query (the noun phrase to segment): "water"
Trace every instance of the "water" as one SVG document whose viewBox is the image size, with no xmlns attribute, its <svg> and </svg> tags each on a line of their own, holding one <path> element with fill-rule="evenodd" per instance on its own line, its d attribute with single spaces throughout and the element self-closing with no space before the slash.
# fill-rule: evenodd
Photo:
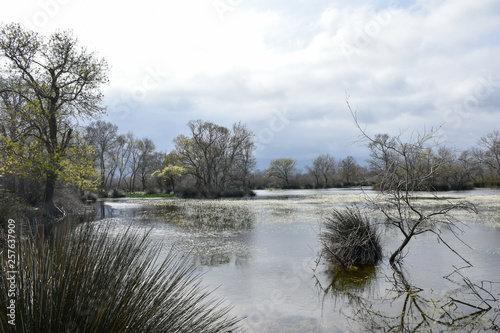
<svg viewBox="0 0 500 333">
<path fill-rule="evenodd" d="M 347 189 L 323 190 L 261 190 L 255 198 L 231 200 L 125 199 L 101 202 L 99 206 L 99 223 L 110 223 L 117 232 L 131 225 L 151 232 L 152 237 L 165 245 L 165 253 L 172 247 L 180 254 L 190 256 L 203 274 L 203 284 L 215 290 L 214 296 L 223 297 L 234 306 L 233 314 L 244 316 L 243 327 L 250 332 L 343 332 L 404 330 L 475 331 L 488 328 L 494 319 L 494 310 L 478 312 L 487 306 L 468 292 L 477 291 L 484 300 L 500 294 L 500 286 L 493 282 L 500 281 L 500 190 L 480 190 L 465 192 L 447 192 L 445 197 L 466 199 L 476 204 L 481 213 L 477 215 L 459 213 L 456 218 L 463 224 L 462 242 L 445 230 L 442 234 L 447 243 L 474 266 L 453 273 L 454 269 L 468 266 L 465 262 L 437 240 L 434 234 L 424 234 L 412 240 L 401 271 L 393 271 L 386 260 L 374 269 L 366 269 L 348 273 L 330 269 L 318 260 L 319 247 L 318 236 L 324 216 L 333 208 L 340 208 L 353 204 L 363 205 L 366 196 L 375 196 L 376 192 Z M 383 248 L 387 255 L 402 241 L 393 230 L 383 230 Z M 487 303 L 494 308 L 500 305 L 491 299 Z M 429 200 L 424 204 L 433 205 L 436 200 Z M 469 282 L 469 288 L 463 289 L 464 282 Z"/>
</svg>

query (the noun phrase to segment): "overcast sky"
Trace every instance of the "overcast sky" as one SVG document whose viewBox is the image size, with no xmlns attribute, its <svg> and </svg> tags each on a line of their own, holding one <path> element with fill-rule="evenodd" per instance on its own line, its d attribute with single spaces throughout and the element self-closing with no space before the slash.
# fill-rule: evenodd
<svg viewBox="0 0 500 333">
<path fill-rule="evenodd" d="M 419 131 L 443 125 L 439 132 L 442 140 L 461 150 L 472 147 L 481 136 L 500 128 L 500 0 L 355 1 L 255 0 L 110 0 L 53 0 L 3 2 L 0 14 L 1 23 L 19 22 L 43 34 L 49 34 L 57 29 L 72 29 L 82 44 L 107 59 L 111 66 L 110 85 L 103 88 L 108 111 L 104 119 L 117 124 L 121 133 L 132 131 L 136 136 L 153 138 L 159 150 L 170 151 L 173 147 L 172 139 L 180 134 L 187 134 L 187 121 L 197 119 L 208 120 L 227 127 L 238 121 L 245 123 L 256 135 L 258 168 L 266 168 L 270 159 L 280 157 L 296 158 L 302 168 L 322 153 L 330 153 L 339 160 L 349 155 L 355 156 L 362 165 L 368 154 L 366 146 L 355 142 L 359 135 L 346 104 L 346 95 L 369 134 L 385 133 L 396 135 L 400 130 Z"/>
</svg>

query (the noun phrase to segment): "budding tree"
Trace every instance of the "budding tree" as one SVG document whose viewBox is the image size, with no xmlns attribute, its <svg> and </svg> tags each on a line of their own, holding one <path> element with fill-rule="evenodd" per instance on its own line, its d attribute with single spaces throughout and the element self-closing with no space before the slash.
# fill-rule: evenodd
<svg viewBox="0 0 500 333">
<path fill-rule="evenodd" d="M 56 32 L 48 37 L 40 36 L 36 32 L 25 30 L 18 24 L 0 26 L 0 66 L 2 81 L 0 88 L 0 94 L 7 93 L 17 95 L 23 106 L 15 110 L 22 121 L 23 135 L 31 140 L 41 149 L 41 153 L 47 160 L 44 169 L 45 193 L 44 198 L 46 212 L 51 215 L 60 215 L 61 211 L 54 205 L 53 200 L 56 184 L 64 170 L 64 158 L 68 153 L 74 138 L 77 120 L 82 117 L 92 118 L 104 112 L 104 108 L 101 104 L 103 96 L 100 90 L 101 85 L 107 83 L 108 66 L 105 60 L 100 58 L 94 53 L 79 47 L 77 38 L 69 31 Z"/>
</svg>

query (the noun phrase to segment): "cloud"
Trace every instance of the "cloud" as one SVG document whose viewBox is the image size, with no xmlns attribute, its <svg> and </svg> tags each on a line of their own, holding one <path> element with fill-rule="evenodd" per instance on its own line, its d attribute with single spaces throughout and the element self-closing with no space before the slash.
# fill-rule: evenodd
<svg viewBox="0 0 500 333">
<path fill-rule="evenodd" d="M 112 67 L 110 86 L 105 89 L 109 120 L 118 124 L 121 131 L 132 131 L 153 137 L 160 149 L 172 149 L 171 141 L 177 135 L 186 131 L 186 123 L 191 119 L 205 119 L 227 126 L 241 120 L 257 135 L 260 150 L 256 154 L 263 159 L 286 156 L 296 158 L 304 165 L 321 153 L 330 153 L 342 158 L 347 155 L 362 156 L 364 147 L 349 144 L 359 136 L 346 105 L 346 93 L 370 133 L 397 134 L 400 129 L 418 130 L 444 124 L 441 132 L 461 149 L 466 149 L 498 124 L 500 92 L 500 19 L 500 2 L 493 0 L 474 2 L 464 0 L 406 1 L 393 2 L 381 1 L 317 1 L 313 3 L 300 0 L 289 1 L 286 5 L 264 1 L 144 1 L 139 4 L 130 0 L 100 2 L 93 0 L 84 3 L 70 0 L 31 1 L 31 7 L 13 3 L 2 14 L 2 21 L 31 18 L 47 3 L 59 3 L 59 7 L 40 31 L 47 34 L 57 28 L 74 29 L 82 43 L 107 58 Z M 228 6 L 221 17 L 215 6 L 218 2 Z M 284 109 L 287 117 L 280 127 L 277 121 Z"/>
</svg>

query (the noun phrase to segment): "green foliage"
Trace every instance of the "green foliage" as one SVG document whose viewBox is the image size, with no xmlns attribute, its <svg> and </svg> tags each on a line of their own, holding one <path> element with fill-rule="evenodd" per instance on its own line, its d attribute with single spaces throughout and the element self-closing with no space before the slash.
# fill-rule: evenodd
<svg viewBox="0 0 500 333">
<path fill-rule="evenodd" d="M 0 327 L 2 332 L 28 332 L 33 333 L 58 332 L 233 332 L 239 319 L 228 316 L 230 308 L 223 306 L 221 301 L 212 298 L 209 291 L 201 287 L 201 278 L 187 258 L 182 259 L 169 252 L 164 259 L 160 260 L 161 247 L 152 243 L 148 233 L 142 234 L 130 229 L 115 235 L 106 227 L 96 227 L 92 224 L 86 224 L 70 232 L 58 232 L 58 238 L 48 239 L 17 239 L 16 258 L 18 272 L 15 276 L 17 289 L 16 299 L 16 326 L 9 325 L 6 306 L 9 301 L 7 275 L 5 271 L 0 272 Z M 7 263 L 7 250 L 1 255 Z"/>
<path fill-rule="evenodd" d="M 376 265 L 382 257 L 382 249 L 379 234 L 375 225 L 371 223 L 367 217 L 362 215 L 356 207 L 348 208 L 344 211 L 334 210 L 330 216 L 325 219 L 324 226 L 324 231 L 320 234 L 320 239 L 323 246 L 323 253 L 331 262 L 348 268 L 353 266 Z"/>
<path fill-rule="evenodd" d="M 94 181 L 88 179 L 94 167 L 88 161 L 91 154 L 85 146 L 81 144 L 76 131 L 78 120 L 84 117 L 91 118 L 103 113 L 101 85 L 107 83 L 108 66 L 106 62 L 84 48 L 77 47 L 78 41 L 70 31 L 58 31 L 47 37 L 23 28 L 19 23 L 0 26 L 0 57 L 4 60 L 5 68 L 0 74 L 0 130 L 0 157 L 2 161 L 0 172 L 13 174 L 23 177 L 30 177 L 34 174 L 39 174 L 45 183 L 44 200 L 50 214 L 58 212 L 52 202 L 57 181 L 62 180 L 81 189 L 90 185 Z"/>
</svg>

